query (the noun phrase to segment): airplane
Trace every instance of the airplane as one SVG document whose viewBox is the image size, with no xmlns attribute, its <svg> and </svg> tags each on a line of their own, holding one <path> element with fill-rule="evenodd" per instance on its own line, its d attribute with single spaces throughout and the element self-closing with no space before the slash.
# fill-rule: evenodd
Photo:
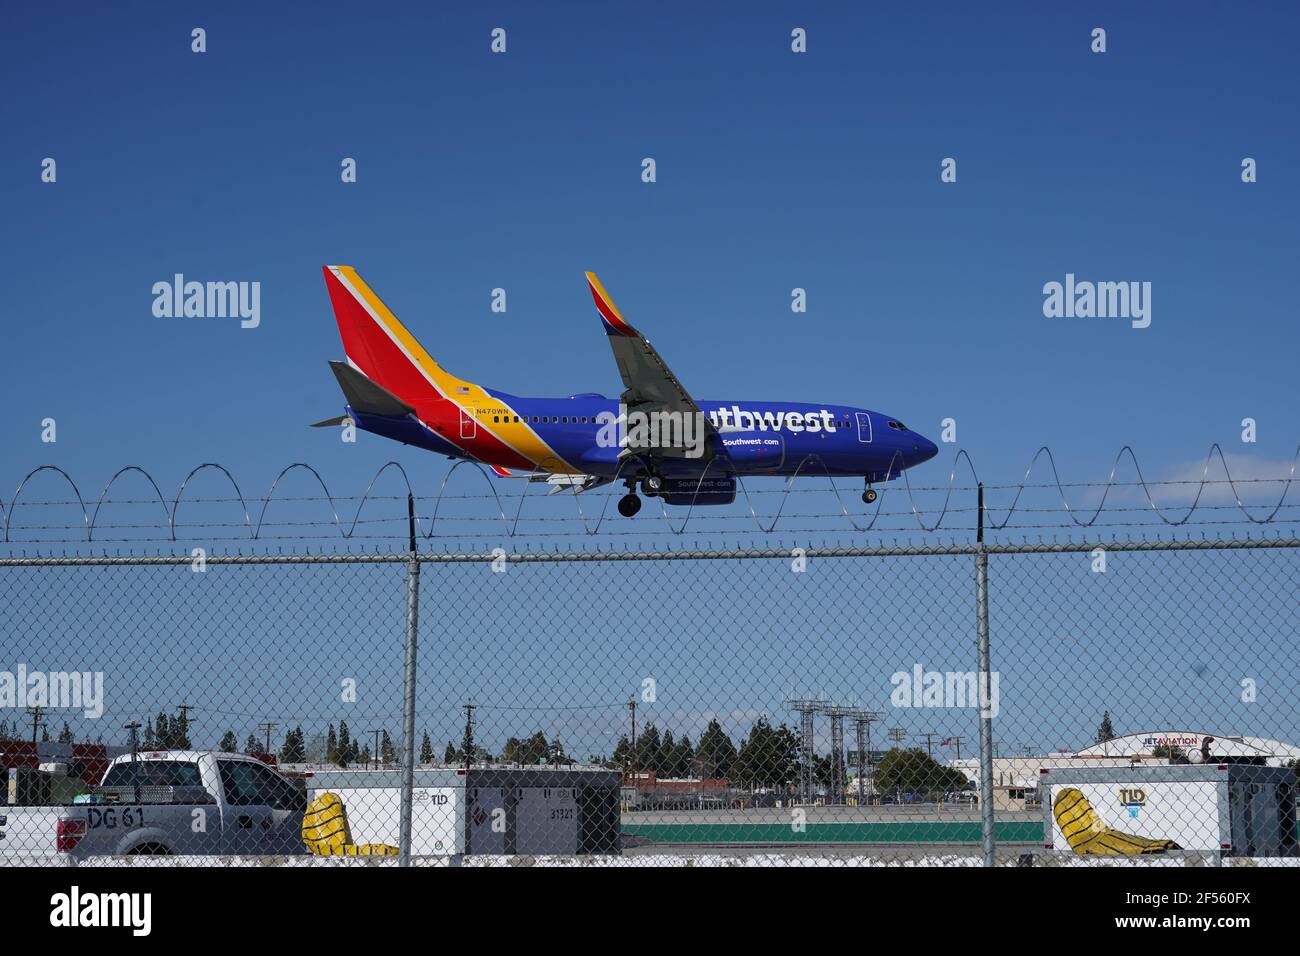
<svg viewBox="0 0 1300 956">
<path fill-rule="evenodd" d="M 892 416 L 854 406 L 782 402 L 694 400 L 650 343 L 624 318 L 593 272 L 585 276 L 624 386 L 617 400 L 591 391 L 562 398 L 523 398 L 464 380 L 442 369 L 351 266 L 324 266 L 322 270 L 347 360 L 328 362 L 346 399 L 343 416 L 314 424 L 317 428 L 352 422 L 362 430 L 453 458 L 481 462 L 502 477 L 523 477 L 550 485 L 551 494 L 568 490 L 577 493 L 621 481 L 628 492 L 618 501 L 619 514 L 632 518 L 642 507 L 636 490 L 674 506 L 725 505 L 735 501 L 738 477 L 813 475 L 863 478 L 863 502 L 876 501 L 875 483 L 891 480 L 937 455 L 937 446 Z"/>
</svg>

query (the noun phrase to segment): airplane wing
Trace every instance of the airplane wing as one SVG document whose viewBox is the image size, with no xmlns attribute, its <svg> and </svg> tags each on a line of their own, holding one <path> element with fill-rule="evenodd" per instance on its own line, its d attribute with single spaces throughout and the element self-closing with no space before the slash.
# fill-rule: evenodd
<svg viewBox="0 0 1300 956">
<path fill-rule="evenodd" d="M 621 400 L 630 410 L 678 412 L 697 416 L 710 440 L 705 443 L 706 457 L 714 452 L 716 430 L 652 345 L 624 319 L 594 273 L 587 271 L 586 276 L 592 296 L 603 323 L 624 387 Z M 652 453 L 662 457 L 686 457 L 684 449 L 658 448 Z"/>
<path fill-rule="evenodd" d="M 493 465 L 490 469 L 498 476 L 504 478 L 522 478 L 531 483 L 546 483 L 551 486 L 547 496 L 570 490 L 575 494 L 611 483 L 613 479 L 609 477 L 571 473 L 516 473 L 502 467 Z"/>
</svg>

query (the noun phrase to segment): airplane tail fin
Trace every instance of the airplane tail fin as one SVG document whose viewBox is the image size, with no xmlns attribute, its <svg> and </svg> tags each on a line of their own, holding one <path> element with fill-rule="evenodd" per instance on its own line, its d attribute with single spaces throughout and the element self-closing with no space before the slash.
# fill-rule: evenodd
<svg viewBox="0 0 1300 956">
<path fill-rule="evenodd" d="M 481 387 L 452 375 L 441 368 L 351 266 L 323 266 L 323 273 L 349 365 L 399 403 L 408 406 L 413 402 L 483 395 Z M 337 367 L 335 371 L 346 394 L 349 386 Z"/>
</svg>

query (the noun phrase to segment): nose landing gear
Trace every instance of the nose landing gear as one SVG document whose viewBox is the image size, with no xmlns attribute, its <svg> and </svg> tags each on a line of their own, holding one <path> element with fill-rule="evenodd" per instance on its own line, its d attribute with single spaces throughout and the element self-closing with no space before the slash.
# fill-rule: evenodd
<svg viewBox="0 0 1300 956">
<path fill-rule="evenodd" d="M 865 504 L 872 504 L 877 500 L 878 494 L 874 489 L 868 486 L 862 494 L 862 499 Z"/>
</svg>

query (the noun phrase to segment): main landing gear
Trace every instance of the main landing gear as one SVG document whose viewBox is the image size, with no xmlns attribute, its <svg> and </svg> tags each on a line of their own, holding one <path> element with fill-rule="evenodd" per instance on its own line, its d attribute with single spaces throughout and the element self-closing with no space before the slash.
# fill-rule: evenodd
<svg viewBox="0 0 1300 956">
<path fill-rule="evenodd" d="M 636 492 L 636 479 L 627 479 L 624 483 L 629 492 L 618 501 L 618 510 L 621 516 L 629 518 L 635 516 L 641 508 L 642 503 Z M 652 493 L 650 486 L 651 478 L 647 478 L 643 483 L 643 489 L 648 494 Z M 660 481 L 653 490 L 657 490 L 661 485 Z"/>
<path fill-rule="evenodd" d="M 636 492 L 636 479 L 629 479 L 624 482 L 629 492 L 619 500 L 618 507 L 619 513 L 625 517 L 633 517 L 639 512 L 642 503 Z M 641 492 L 649 497 L 654 497 L 662 492 L 664 485 L 664 479 L 660 476 L 652 474 L 646 476 L 641 483 Z"/>
</svg>

